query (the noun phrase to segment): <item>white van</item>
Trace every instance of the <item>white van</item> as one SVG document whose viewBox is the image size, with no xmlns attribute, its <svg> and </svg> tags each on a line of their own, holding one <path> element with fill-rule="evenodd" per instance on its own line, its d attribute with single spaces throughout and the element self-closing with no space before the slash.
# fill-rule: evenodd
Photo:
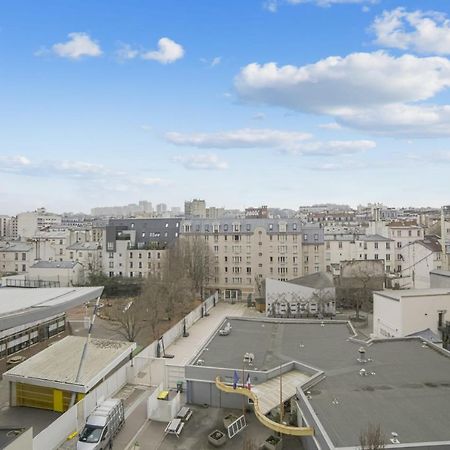
<svg viewBox="0 0 450 450">
<path fill-rule="evenodd" d="M 101 404 L 91 413 L 87 419 L 86 424 L 82 431 L 80 432 L 77 444 L 77 450 L 97 450 L 112 449 L 113 445 L 113 439 L 124 423 L 124 408 L 123 401 L 118 399 L 108 399 Z"/>
</svg>

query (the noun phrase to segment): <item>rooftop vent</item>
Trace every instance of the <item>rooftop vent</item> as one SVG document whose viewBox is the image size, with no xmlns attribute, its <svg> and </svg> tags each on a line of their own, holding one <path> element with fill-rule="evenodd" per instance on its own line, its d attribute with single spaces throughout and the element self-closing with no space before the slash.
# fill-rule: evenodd
<svg viewBox="0 0 450 450">
<path fill-rule="evenodd" d="M 198 359 L 196 363 L 196 365 L 200 366 L 204 366 L 204 360 L 202 359 Z"/>
<path fill-rule="evenodd" d="M 364 347 L 360 347 L 358 350 L 358 356 L 357 361 L 361 363 L 365 363 L 367 362 L 366 355 L 366 351 Z"/>
</svg>

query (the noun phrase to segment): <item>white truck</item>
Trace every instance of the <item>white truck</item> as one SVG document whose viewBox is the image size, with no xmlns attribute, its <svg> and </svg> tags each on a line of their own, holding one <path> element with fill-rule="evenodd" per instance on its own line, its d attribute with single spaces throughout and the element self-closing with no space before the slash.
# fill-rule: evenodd
<svg viewBox="0 0 450 450">
<path fill-rule="evenodd" d="M 112 398 L 105 401 L 94 410 L 88 417 L 85 425 L 79 436 L 77 444 L 77 450 L 97 450 L 112 449 L 113 445 L 113 439 L 120 429 L 125 421 L 124 412 L 124 405 L 122 400 Z"/>
</svg>

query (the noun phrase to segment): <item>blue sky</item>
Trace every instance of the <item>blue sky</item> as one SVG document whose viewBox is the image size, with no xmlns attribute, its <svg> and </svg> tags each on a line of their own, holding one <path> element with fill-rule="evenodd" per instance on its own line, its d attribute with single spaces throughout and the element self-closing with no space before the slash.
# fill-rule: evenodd
<svg viewBox="0 0 450 450">
<path fill-rule="evenodd" d="M 263 204 L 294 208 L 300 205 L 327 201 L 355 205 L 379 200 L 389 205 L 440 205 L 448 202 L 450 159 L 450 11 L 449 1 L 299 0 L 117 1 L 79 0 L 65 1 L 13 0 L 0 4 L 0 213 L 15 213 L 43 206 L 56 211 L 89 211 L 90 207 L 123 204 L 145 199 L 175 207 L 191 197 L 205 198 L 208 204 L 232 208 Z"/>
</svg>

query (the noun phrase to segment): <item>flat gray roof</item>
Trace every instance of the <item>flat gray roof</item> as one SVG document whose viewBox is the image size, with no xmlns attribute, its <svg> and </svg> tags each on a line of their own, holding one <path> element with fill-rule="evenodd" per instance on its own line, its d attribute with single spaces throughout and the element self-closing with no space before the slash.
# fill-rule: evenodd
<svg viewBox="0 0 450 450">
<path fill-rule="evenodd" d="M 450 403 L 450 359 L 432 348 L 428 347 L 423 348 L 419 339 L 376 342 L 367 349 L 367 356 L 374 360 L 361 366 L 354 357 L 343 370 L 326 371 L 326 378 L 311 389 L 310 403 L 332 441 L 336 447 L 357 445 L 361 430 L 367 429 L 368 423 L 379 424 L 389 438 L 392 432 L 398 433 L 398 439 L 402 443 L 450 441 L 450 428 L 448 424 L 448 407 Z M 360 376 L 358 372 L 362 367 L 374 375 Z M 338 403 L 332 403 L 335 398 Z"/>
<path fill-rule="evenodd" d="M 103 291 L 103 287 L 81 287 L 59 288 L 22 288 L 0 287 L 0 331 L 16 327 L 17 326 L 43 319 L 75 307 L 99 297 Z"/>
<path fill-rule="evenodd" d="M 229 336 L 215 334 L 194 360 L 203 359 L 205 367 L 241 369 L 243 356 L 246 352 L 255 353 L 252 370 L 268 370 L 286 362 L 294 360 L 324 371 L 325 378 L 312 388 L 310 403 L 312 407 L 335 447 L 353 447 L 358 445 L 360 432 L 368 427 L 369 423 L 380 424 L 384 432 L 390 437 L 391 432 L 397 432 L 401 443 L 450 441 L 450 428 L 448 424 L 448 408 L 450 404 L 450 353 L 438 350 L 430 344 L 424 346 L 419 338 L 390 339 L 363 343 L 352 339 L 353 334 L 347 323 L 327 321 L 322 327 L 320 321 L 304 323 L 290 321 L 237 319 L 227 319 L 233 328 Z M 358 360 L 360 346 L 366 347 L 366 357 L 372 360 L 362 365 Z M 358 373 L 363 367 L 370 375 L 362 376 Z"/>
<path fill-rule="evenodd" d="M 59 388 L 77 392 L 87 392 L 93 387 L 105 376 L 119 365 L 136 347 L 136 343 L 103 339 L 90 339 L 81 372 L 80 379 L 76 382 L 76 376 L 79 366 L 86 338 L 77 336 L 68 336 L 54 344 L 3 374 L 6 380 L 36 385 Z"/>
<path fill-rule="evenodd" d="M 450 295 L 450 288 L 428 288 L 426 289 L 418 289 L 396 290 L 392 290 L 388 289 L 381 291 L 376 291 L 373 293 L 381 296 L 399 301 L 403 298 L 404 299 L 410 297 L 435 296 L 440 295 Z"/>
<path fill-rule="evenodd" d="M 232 325 L 232 332 L 227 336 L 220 336 L 216 334 L 203 350 L 195 358 L 194 362 L 200 359 L 204 360 L 204 366 L 237 369 L 242 367 L 243 356 L 246 352 L 255 354 L 252 370 L 266 371 L 277 367 L 282 363 L 290 362 L 294 360 L 303 362 L 311 366 L 323 369 L 330 369 L 347 364 L 342 359 L 343 348 L 350 354 L 357 346 L 353 343 L 346 340 L 352 335 L 347 324 L 342 322 L 328 323 L 322 328 L 319 323 L 287 323 L 270 320 L 234 319 L 227 320 Z"/>
</svg>

